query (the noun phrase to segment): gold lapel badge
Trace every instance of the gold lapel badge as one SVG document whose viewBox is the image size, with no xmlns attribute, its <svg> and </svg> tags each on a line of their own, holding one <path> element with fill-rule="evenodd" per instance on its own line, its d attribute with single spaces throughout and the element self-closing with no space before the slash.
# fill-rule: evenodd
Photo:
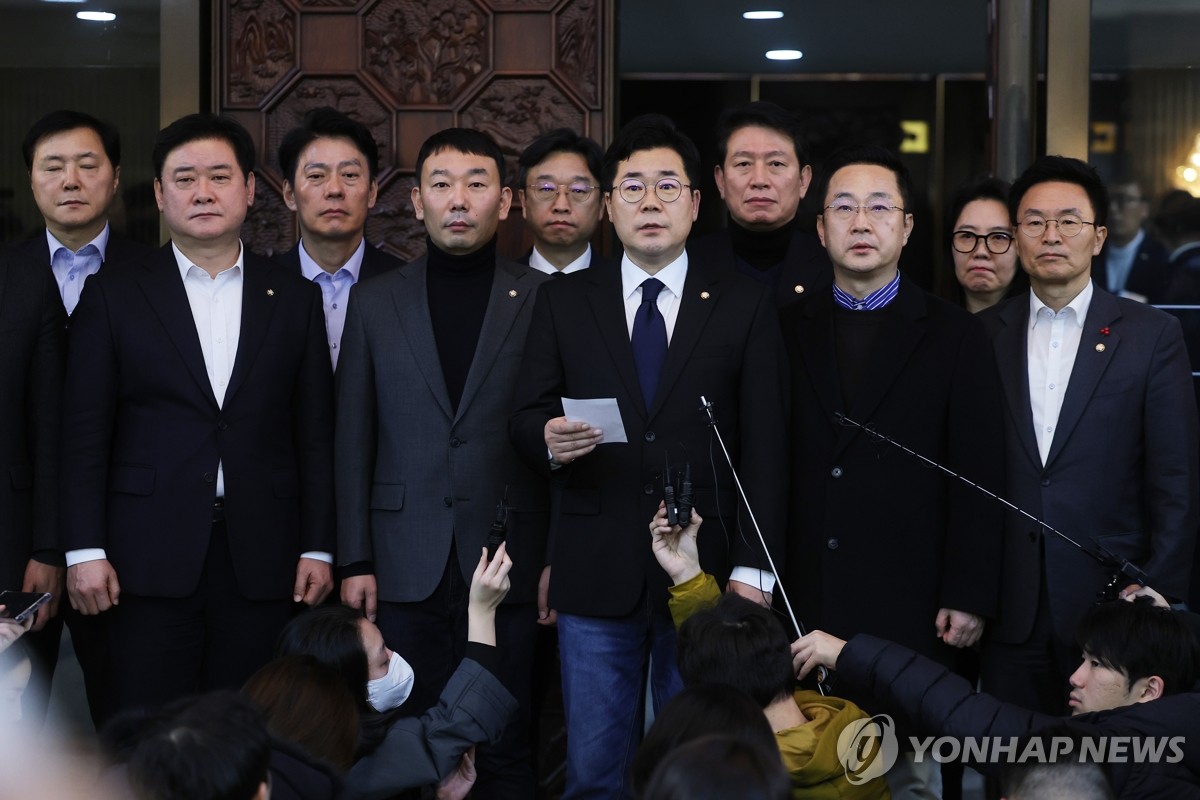
<svg viewBox="0 0 1200 800">
<path fill-rule="evenodd" d="M 507 295 L 511 298 L 515 298 L 519 295 L 518 294 L 517 290 L 514 289 L 510 289 Z"/>
<path fill-rule="evenodd" d="M 274 293 L 273 289 L 268 288 L 266 292 L 267 296 L 273 297 Z"/>
<path fill-rule="evenodd" d="M 707 300 L 711 297 L 710 293 L 706 291 L 702 291 L 700 294 L 700 298 L 703 300 Z"/>
<path fill-rule="evenodd" d="M 804 286 L 799 284 L 794 286 L 794 292 L 797 294 L 803 294 L 805 290 Z"/>
<path fill-rule="evenodd" d="M 1095 344 L 1095 352 L 1102 353 L 1106 350 L 1106 346 L 1102 343 Z"/>
</svg>

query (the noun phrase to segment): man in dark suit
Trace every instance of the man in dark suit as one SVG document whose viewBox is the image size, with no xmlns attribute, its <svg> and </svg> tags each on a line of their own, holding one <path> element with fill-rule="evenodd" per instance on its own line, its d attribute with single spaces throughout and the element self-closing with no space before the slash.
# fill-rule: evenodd
<svg viewBox="0 0 1200 800">
<path fill-rule="evenodd" d="M 521 711 L 497 745 L 479 748 L 477 797 L 531 798 L 535 793 L 528 741 L 528 701 L 537 612 L 535 602 L 546 532 L 547 488 L 538 475 L 520 460 L 505 432 L 535 291 L 545 275 L 496 256 L 496 232 L 511 204 L 511 190 L 504 185 L 504 154 L 489 136 L 473 129 L 450 128 L 427 138 L 416 157 L 419 183 L 411 192 L 414 211 L 428 233 L 426 256 L 352 290 L 339 369 L 335 453 L 339 567 L 343 577 L 341 600 L 376 621 L 388 646 L 404 655 L 416 673 L 413 691 L 405 706 L 418 714 L 433 705 L 463 656 L 468 634 L 467 589 L 494 522 L 507 523 L 507 549 L 513 561 L 512 589 L 497 614 L 497 642 L 504 656 L 497 676 L 520 702 Z"/>
<path fill-rule="evenodd" d="M 378 146 L 366 126 L 329 107 L 310 110 L 301 125 L 286 133 L 279 147 L 278 158 L 284 176 L 283 199 L 290 209 L 296 212 L 302 237 L 295 247 L 278 258 L 282 264 L 316 284 L 321 288 L 331 359 L 336 368 L 351 286 L 360 280 L 372 278 L 404 263 L 366 242 L 365 229 L 368 213 L 375 204 L 378 191 L 377 178 L 379 162 Z"/>
<path fill-rule="evenodd" d="M 846 148 L 830 156 L 820 193 L 824 207 L 816 228 L 833 264 L 833 287 L 808 296 L 782 313 L 783 335 L 791 360 L 793 461 L 787 583 L 804 624 L 843 635 L 881 634 L 950 665 L 958 648 L 972 647 L 996 608 L 999 578 L 994 569 L 1000 550 L 1001 507 L 981 494 L 839 418 L 842 414 L 995 491 L 1002 484 L 1002 432 L 996 373 L 982 326 L 971 314 L 924 291 L 901 276 L 897 264 L 913 226 L 911 179 L 899 158 L 880 147 Z M 935 786 L 939 778 L 911 760 L 887 775 L 894 794 L 900 792 L 900 777 Z"/>
<path fill-rule="evenodd" d="M 149 254 L 150 248 L 124 239 L 112 233 L 109 223 L 109 210 L 119 185 L 120 171 L 120 137 L 115 127 L 90 115 L 68 110 L 59 110 L 42 117 L 27 132 L 22 144 L 22 154 L 29 173 L 32 193 L 46 224 L 44 232 L 20 244 L 20 248 L 39 262 L 50 264 L 66 311 L 70 315 L 78 302 L 85 280 L 108 261 L 128 261 Z"/>
<path fill-rule="evenodd" d="M 651 655 L 653 696 L 656 708 L 680 688 L 665 577 L 648 553 L 645 530 L 663 495 L 664 465 L 691 462 L 695 507 L 721 534 L 700 541 L 703 568 L 724 582 L 738 565 L 729 588 L 768 604 L 775 584 L 729 470 L 720 455 L 700 405 L 701 395 L 711 401 L 759 524 L 777 560 L 782 548 L 786 478 L 785 370 L 774 305 L 767 289 L 729 271 L 691 268 L 685 242 L 698 210 L 699 157 L 694 145 L 664 117 L 650 114 L 626 125 L 607 152 L 602 177 L 607 211 L 626 252 L 616 269 L 593 269 L 542 286 L 535 304 L 509 432 L 529 463 L 554 480 L 557 498 L 546 561 L 551 567 L 549 604 L 557 610 L 568 737 L 567 797 L 628 795 L 627 771 L 642 730 L 645 666 Z M 616 398 L 627 440 L 564 415 L 563 398 Z"/>
<path fill-rule="evenodd" d="M 1197 423 L 1190 368 L 1178 320 L 1164 312 L 1111 294 L 1094 284 L 1090 266 L 1106 242 L 1107 191 L 1093 168 L 1075 159 L 1047 155 L 1030 166 L 1012 186 L 1009 205 L 1017 224 L 1016 245 L 1032 289 L 979 315 L 989 331 L 1000 371 L 1005 402 L 1007 490 L 1012 502 L 1093 551 L 1103 548 L 1142 567 L 1156 591 L 1175 599 L 1187 597 L 1197 523 Z M 1012 512 L 1007 519 L 1002 564 L 1001 612 L 981 652 L 983 687 L 1005 700 L 1050 714 L 1064 711 L 1066 680 L 1078 662 L 1073 637 L 1076 626 L 1112 573 L 1065 541 Z"/>
<path fill-rule="evenodd" d="M 72 604 L 84 614 L 109 614 L 113 693 L 117 707 L 158 704 L 199 690 L 238 686 L 270 657 L 274 639 L 291 614 L 292 602 L 319 603 L 332 588 L 332 379 L 318 289 L 311 283 L 243 250 L 238 232 L 254 197 L 254 144 L 247 131 L 231 119 L 197 114 L 179 119 L 158 133 L 153 153 L 156 198 L 172 243 L 142 262 L 114 265 L 90 280 L 73 320 L 64 399 L 61 532 Z"/>
<path fill-rule="evenodd" d="M 598 177 L 602 168 L 603 151 L 595 141 L 568 128 L 559 128 L 540 136 L 524 150 L 518 160 L 518 196 L 526 225 L 534 238 L 533 249 L 521 261 L 545 274 L 566 275 L 589 267 L 595 259 L 590 241 L 603 217 L 604 211 Z"/>
<path fill-rule="evenodd" d="M 1149 214 L 1149 205 L 1136 181 L 1129 181 L 1112 185 L 1109 195 L 1108 237 L 1102 250 L 1093 260 L 1092 267 L 1093 278 L 1097 286 L 1119 296 L 1154 304 L 1163 303 L 1171 282 L 1170 253 L 1164 243 L 1148 233 L 1144 226 Z"/>
<path fill-rule="evenodd" d="M 808 293 L 829 287 L 832 277 L 828 255 L 813 232 L 798 222 L 797 215 L 813 176 L 803 147 L 798 122 L 790 112 L 770 102 L 755 102 L 722 113 L 717 132 L 717 163 L 713 175 L 730 217 L 727 228 L 698 239 L 691 248 L 697 263 L 735 270 L 767 285 L 775 292 L 777 305 L 782 308 L 803 298 Z"/>
</svg>

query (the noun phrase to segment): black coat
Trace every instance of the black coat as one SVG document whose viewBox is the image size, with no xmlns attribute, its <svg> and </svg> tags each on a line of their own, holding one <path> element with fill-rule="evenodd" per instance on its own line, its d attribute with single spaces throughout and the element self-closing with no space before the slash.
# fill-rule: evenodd
<svg viewBox="0 0 1200 800">
<path fill-rule="evenodd" d="M 785 258 L 779 267 L 778 281 L 774 289 L 775 301 L 778 308 L 784 308 L 812 294 L 828 288 L 832 282 L 832 269 L 827 252 L 815 234 L 797 229 L 793 233 Z M 694 265 L 737 271 L 738 265 L 728 230 L 722 230 L 701 237 L 688 245 L 689 256 L 694 258 Z"/>
</svg>

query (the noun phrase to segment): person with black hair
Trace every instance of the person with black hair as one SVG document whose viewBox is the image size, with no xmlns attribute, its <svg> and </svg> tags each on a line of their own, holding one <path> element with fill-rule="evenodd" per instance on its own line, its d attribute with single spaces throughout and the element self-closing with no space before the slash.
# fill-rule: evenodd
<svg viewBox="0 0 1200 800">
<path fill-rule="evenodd" d="M 283 200 L 296 215 L 301 236 L 295 247 L 277 258 L 283 265 L 317 284 L 321 288 L 331 360 L 336 371 L 350 289 L 357 281 L 374 277 L 402 265 L 402 261 L 368 243 L 365 234 L 368 215 L 378 197 L 379 145 L 365 125 L 330 107 L 308 110 L 301 124 L 284 135 L 277 153 L 283 176 Z"/>
<path fill-rule="evenodd" d="M 558 128 L 538 137 L 521 154 L 518 160 L 518 197 L 526 225 L 534 239 L 533 249 L 521 261 L 542 272 L 551 275 L 565 275 L 587 268 L 599 259 L 594 255 L 590 241 L 604 215 L 603 192 L 599 184 L 604 152 L 595 141 L 568 128 Z"/>
<path fill-rule="evenodd" d="M 1007 205 L 1009 184 L 991 176 L 979 176 L 959 186 L 952 198 L 948 217 L 954 273 L 953 298 L 974 314 L 997 303 L 1028 284 L 1023 273 L 1018 274 L 1016 250 L 1013 246 L 1015 230 Z"/>
<path fill-rule="evenodd" d="M 695 505 L 731 535 L 711 538 L 700 548 L 705 568 L 732 588 L 768 605 L 774 586 L 761 546 L 748 533 L 749 519 L 733 490 L 733 477 L 720 457 L 708 464 L 711 433 L 699 405 L 702 395 L 712 402 L 764 536 L 778 562 L 782 557 L 786 472 L 785 368 L 774 304 L 768 289 L 731 271 L 692 265 L 686 241 L 698 211 L 699 156 L 694 144 L 666 117 L 648 114 L 623 127 L 606 153 L 602 176 L 606 209 L 625 250 L 619 269 L 588 270 L 571 279 L 549 281 L 539 290 L 521 369 L 509 431 L 528 463 L 552 481 L 558 494 L 545 563 L 549 565 L 549 605 L 557 611 L 568 736 L 567 797 L 628 797 L 627 771 L 642 728 L 647 671 L 656 708 L 682 687 L 675 664 L 675 631 L 668 614 L 665 578 L 647 558 L 640 532 L 661 498 L 664 464 L 690 459 Z M 614 398 L 621 415 L 625 438 L 564 415 L 563 398 Z"/>
<path fill-rule="evenodd" d="M 254 197 L 254 142 L 247 130 L 230 118 L 195 113 L 160 130 L 153 151 L 156 198 L 172 242 L 144 260 L 114 265 L 90 279 L 72 321 L 63 409 L 61 533 L 71 605 L 86 615 L 107 615 L 113 704 L 118 708 L 158 704 L 202 690 L 239 686 L 270 658 L 272 643 L 293 612 L 293 603 L 318 604 L 331 591 L 334 536 L 332 456 L 332 379 L 319 291 L 313 284 L 244 249 L 239 231 Z"/>
<path fill-rule="evenodd" d="M 511 591 L 496 617 L 502 649 L 496 674 L 520 703 L 520 712 L 496 746 L 479 748 L 477 797 L 531 797 L 535 789 L 527 734 L 530 686 L 537 614 L 536 600 L 547 526 L 548 487 L 518 456 L 505 432 L 534 297 L 546 275 L 496 255 L 497 229 L 511 208 L 503 153 L 491 137 L 474 129 L 450 128 L 429 136 L 416 155 L 418 182 L 410 194 L 414 209 L 427 231 L 427 256 L 352 289 L 339 364 L 335 456 L 341 600 L 377 623 L 388 645 L 406 655 L 417 676 L 409 702 L 414 714 L 433 706 L 462 658 L 469 634 L 468 581 L 494 524 L 504 528 L 515 565 Z"/>
<path fill-rule="evenodd" d="M 978 315 L 990 336 L 1004 391 L 1006 498 L 1028 513 L 1095 551 L 1099 547 L 1144 569 L 1150 587 L 1175 600 L 1187 597 L 1197 526 L 1200 522 L 1200 437 L 1191 370 L 1179 321 L 1163 311 L 1111 294 L 1093 281 L 1091 269 L 1107 238 L 1108 193 L 1096 170 L 1078 159 L 1047 155 L 1037 160 L 1014 182 L 1008 201 L 1017 226 L 1015 246 L 1032 288 Z M 1066 701 L 1065 685 L 1076 663 L 1072 634 L 1113 571 L 1023 516 L 1007 513 L 999 572 L 1002 576 L 999 614 L 980 651 L 982 687 L 1002 698 L 1047 713 L 1061 713 Z"/>
<path fill-rule="evenodd" d="M 785 772 L 772 750 L 754 742 L 736 739 L 730 735 L 714 734 L 684 744 L 666 756 L 653 773 L 639 800 L 723 800 L 734 797 L 744 800 L 787 800 L 792 797 Z"/>
<path fill-rule="evenodd" d="M 1150 214 L 1150 205 L 1136 180 L 1126 179 L 1115 182 L 1109 187 L 1108 236 L 1100 253 L 1093 259 L 1092 272 L 1096 285 L 1116 295 L 1143 302 L 1158 304 L 1167 302 L 1166 295 L 1174 271 L 1170 265 L 1171 250 L 1165 241 L 1146 229 Z"/>
<path fill-rule="evenodd" d="M 975 690 L 974 686 L 942 666 L 901 645 L 861 633 L 846 641 L 818 629 L 792 644 L 793 666 L 801 679 L 820 666 L 837 670 L 838 685 L 864 694 L 878 704 L 903 714 L 921 735 L 1006 739 L 1030 736 L 1068 735 L 1103 740 L 1112 737 L 1164 740 L 1178 736 L 1178 752 L 1156 759 L 1115 756 L 1106 763 L 1118 798 L 1193 797 L 1200 788 L 1200 750 L 1194 745 L 1200 738 L 1200 694 L 1194 690 L 1200 674 L 1200 647 L 1184 614 L 1142 598 L 1132 602 L 1103 602 L 1091 607 L 1077 630 L 1077 669 L 1070 677 L 1071 717 L 1043 713 Z M 1002 759 L 985 760 L 976 766 L 987 775 L 1000 770 Z"/>
<path fill-rule="evenodd" d="M 778 307 L 790 305 L 811 292 L 827 288 L 833 278 L 829 258 L 811 227 L 811 219 L 802 222 L 800 210 L 813 176 L 805 148 L 799 122 L 793 113 L 771 102 L 757 101 L 723 112 L 717 126 L 717 161 L 713 175 L 729 216 L 727 228 L 700 238 L 692 243 L 697 263 L 709 263 L 747 275 L 773 289 Z"/>
</svg>

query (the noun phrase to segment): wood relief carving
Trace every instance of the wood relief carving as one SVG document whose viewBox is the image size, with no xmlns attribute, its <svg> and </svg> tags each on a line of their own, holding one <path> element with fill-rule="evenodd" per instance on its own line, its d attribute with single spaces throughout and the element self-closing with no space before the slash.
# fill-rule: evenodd
<svg viewBox="0 0 1200 800">
<path fill-rule="evenodd" d="M 340 110 L 368 127 L 379 146 L 381 170 L 389 168 L 394 164 L 392 153 L 392 112 L 365 86 L 356 78 L 305 77 L 290 87 L 267 114 L 267 126 L 265 163 L 278 172 L 277 153 L 279 144 L 289 130 L 301 124 L 304 114 L 312 108 L 327 106 Z"/>
<path fill-rule="evenodd" d="M 556 15 L 555 34 L 555 64 L 558 72 L 591 108 L 599 107 L 600 36 L 602 18 L 598 12 L 596 0 L 572 0 Z"/>
<path fill-rule="evenodd" d="M 414 176 L 404 176 L 381 188 L 374 208 L 368 218 L 366 228 L 366 239 L 374 245 L 406 261 L 411 261 L 426 253 L 426 233 L 424 224 L 416 219 L 410 199 L 412 188 L 417 184 Z"/>
<path fill-rule="evenodd" d="M 255 199 L 243 224 L 241 236 L 249 250 L 267 257 L 289 251 L 296 243 L 298 235 L 293 212 L 285 204 L 280 193 L 270 181 L 259 178 L 256 182 Z"/>
<path fill-rule="evenodd" d="M 485 0 L 492 9 L 496 11 L 550 11 L 558 4 L 559 0 Z"/>
<path fill-rule="evenodd" d="M 279 0 L 230 0 L 228 8 L 229 17 L 225 45 L 228 56 L 228 76 L 225 95 L 227 104 L 232 107 L 254 107 L 296 66 L 296 15 Z"/>
<path fill-rule="evenodd" d="M 469 0 L 382 0 L 367 13 L 365 21 L 365 66 L 401 104 L 451 104 L 469 83 L 490 67 L 489 58 L 490 16 Z"/>
<path fill-rule="evenodd" d="M 298 0 L 300 4 L 303 8 L 311 8 L 315 9 L 326 8 L 342 9 L 355 7 L 359 4 L 360 0 Z"/>
<path fill-rule="evenodd" d="M 549 78 L 496 78 L 461 113 L 462 126 L 480 129 L 495 138 L 514 164 L 517 155 L 534 139 L 543 133 L 558 127 L 566 127 L 581 131 L 585 130 L 585 116 L 583 111 L 560 89 Z"/>
</svg>

